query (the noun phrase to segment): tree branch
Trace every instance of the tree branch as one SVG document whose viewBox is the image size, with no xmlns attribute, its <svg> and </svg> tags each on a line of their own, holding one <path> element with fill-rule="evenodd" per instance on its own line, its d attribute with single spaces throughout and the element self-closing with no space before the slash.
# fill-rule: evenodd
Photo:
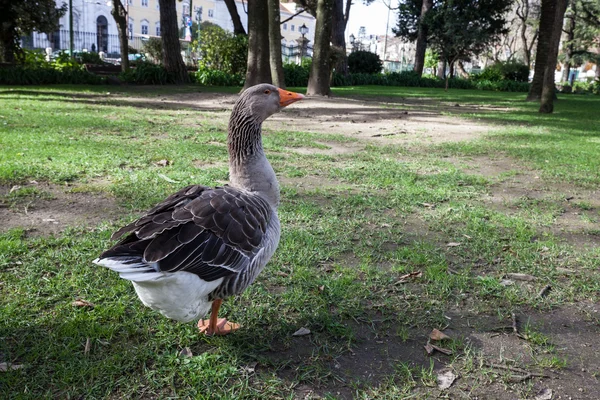
<svg viewBox="0 0 600 400">
<path fill-rule="evenodd" d="M 280 22 L 280 25 L 291 20 L 300 14 L 306 11 L 305 9 L 301 9 L 301 10 L 297 12 L 293 15 L 286 19 Z"/>
</svg>

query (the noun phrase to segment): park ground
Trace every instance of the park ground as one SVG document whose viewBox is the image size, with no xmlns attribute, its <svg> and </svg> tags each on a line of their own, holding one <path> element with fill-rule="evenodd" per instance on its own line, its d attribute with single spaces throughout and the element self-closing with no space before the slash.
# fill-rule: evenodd
<svg viewBox="0 0 600 400">
<path fill-rule="evenodd" d="M 90 262 L 111 243 L 109 234 L 170 193 L 187 184 L 220 185 L 227 181 L 226 127 L 238 88 L 164 87 L 47 87 L 0 87 L 0 398 L 20 398 L 377 399 L 600 399 L 600 188 L 600 97 L 575 95 L 559 97 L 554 115 L 542 115 L 518 93 L 379 87 L 337 88 L 332 98 L 310 98 L 287 108 L 264 123 L 264 146 L 282 184 L 282 242 L 272 261 L 249 291 L 224 303 L 223 314 L 242 325 L 242 329 L 229 337 L 200 337 L 194 325 L 169 321 L 140 304 L 130 284 Z"/>
</svg>

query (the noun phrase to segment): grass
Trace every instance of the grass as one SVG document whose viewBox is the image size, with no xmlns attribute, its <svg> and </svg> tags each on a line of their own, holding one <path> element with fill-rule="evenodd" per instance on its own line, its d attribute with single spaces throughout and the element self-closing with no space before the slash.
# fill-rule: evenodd
<svg viewBox="0 0 600 400">
<path fill-rule="evenodd" d="M 552 116 L 537 115 L 536 105 L 522 101 L 523 94 L 407 88 L 335 88 L 334 94 L 370 99 L 377 95 L 400 100 L 388 107 L 439 109 L 496 125 L 494 132 L 477 141 L 431 145 L 367 144 L 362 151 L 340 155 L 298 154 L 296 148 L 327 149 L 326 143 L 353 144 L 357 139 L 336 135 L 272 130 L 263 138 L 274 168 L 282 178 L 282 242 L 268 268 L 247 292 L 224 303 L 223 313 L 244 327 L 231 337 L 200 338 L 193 324 L 179 324 L 164 318 L 141 305 L 130 284 L 109 271 L 95 267 L 89 262 L 110 244 L 109 236 L 115 229 L 178 188 L 191 183 L 214 185 L 227 180 L 226 125 L 215 111 L 161 105 L 162 96 L 191 94 L 199 87 L 114 88 L 61 86 L 38 88 L 0 88 L 0 170 L 1 204 L 13 209 L 53 198 L 30 181 L 68 187 L 68 193 L 114 197 L 122 215 L 90 226 L 71 227 L 57 236 L 33 235 L 18 227 L 0 234 L 0 361 L 24 366 L 19 370 L 0 372 L 1 398 L 182 398 L 217 399 L 293 398 L 311 390 L 327 398 L 426 398 L 436 392 L 436 369 L 445 364 L 464 371 L 459 388 L 472 383 L 476 388 L 495 378 L 477 366 L 483 356 L 465 340 L 474 331 L 484 333 L 505 322 L 512 312 L 542 317 L 546 311 L 600 300 L 599 247 L 582 247 L 564 240 L 552 227 L 566 206 L 561 184 L 582 192 L 600 183 L 600 125 L 593 123 L 600 98 L 579 96 L 561 97 Z M 450 158 L 496 157 L 500 154 L 542 174 L 549 186 L 545 198 L 518 197 L 498 210 L 481 200 L 496 187 L 514 178 L 520 171 L 502 174 L 496 180 L 450 163 Z M 559 349 L 548 349 L 551 335 L 529 324 L 521 328 L 533 350 L 532 368 L 565 369 L 570 363 Z M 425 357 L 422 349 L 431 328 L 453 328 L 452 356 Z M 598 218 L 598 206 L 589 199 L 575 199 L 574 207 L 585 216 L 582 223 L 593 224 Z M 507 272 L 536 276 L 533 283 L 505 285 L 502 281 Z M 310 178 L 321 184 L 301 188 L 287 182 Z M 302 326 L 312 330 L 309 336 L 297 338 L 291 335 Z M 547 283 L 553 288 L 545 298 L 537 294 Z M 90 301 L 93 307 L 73 306 L 75 299 Z M 423 100 L 423 104 L 402 103 L 403 99 Z M 179 356 L 187 346 L 194 357 Z M 403 283 L 403 275 L 422 272 Z M 578 271 L 567 276 L 560 268 Z"/>
</svg>

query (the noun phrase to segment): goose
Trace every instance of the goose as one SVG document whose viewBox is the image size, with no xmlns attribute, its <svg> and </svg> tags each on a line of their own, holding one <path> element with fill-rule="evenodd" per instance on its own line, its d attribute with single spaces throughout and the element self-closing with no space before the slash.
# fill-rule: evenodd
<svg viewBox="0 0 600 400">
<path fill-rule="evenodd" d="M 209 335 L 224 335 L 239 329 L 239 325 L 217 315 L 224 299 L 241 293 L 255 280 L 276 250 L 280 237 L 280 224 L 277 213 L 280 197 L 279 185 L 274 171 L 267 159 L 262 144 L 261 129 L 263 121 L 284 107 L 304 98 L 303 95 L 281 89 L 269 84 L 259 84 L 245 90 L 234 105 L 228 125 L 229 185 L 213 188 L 200 185 L 190 185 L 173 194 L 148 211 L 143 216 L 115 232 L 111 238 L 120 241 L 99 256 L 94 263 L 119 273 L 121 278 L 131 281 L 138 296 L 142 303 L 168 318 L 183 322 L 205 317 L 211 311 L 210 319 L 197 322 L 200 332 Z"/>
</svg>

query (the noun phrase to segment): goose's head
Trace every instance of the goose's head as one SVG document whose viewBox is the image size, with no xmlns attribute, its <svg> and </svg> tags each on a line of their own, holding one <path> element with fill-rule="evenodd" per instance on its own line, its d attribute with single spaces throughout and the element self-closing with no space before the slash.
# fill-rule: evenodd
<svg viewBox="0 0 600 400">
<path fill-rule="evenodd" d="M 280 110 L 280 109 L 304 98 L 302 94 L 297 93 L 281 89 L 271 84 L 259 84 L 246 89 L 239 98 L 234 108 L 238 108 L 239 112 L 248 113 L 258 122 L 261 123 L 273 114 Z"/>
</svg>

